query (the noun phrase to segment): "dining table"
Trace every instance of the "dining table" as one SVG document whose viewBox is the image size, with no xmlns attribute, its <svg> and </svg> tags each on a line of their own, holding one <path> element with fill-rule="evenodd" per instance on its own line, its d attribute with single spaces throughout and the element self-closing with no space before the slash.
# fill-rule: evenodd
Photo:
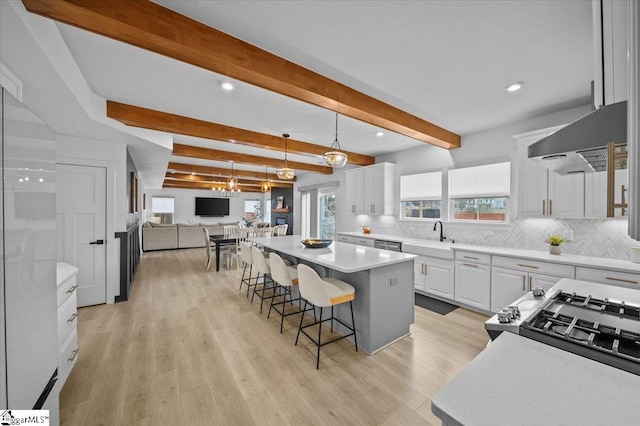
<svg viewBox="0 0 640 426">
<path fill-rule="evenodd" d="M 235 245 L 237 241 L 237 237 L 230 237 L 220 234 L 218 235 L 210 235 L 209 238 L 211 242 L 215 244 L 215 251 L 216 271 L 219 271 L 220 259 L 220 255 L 221 247 L 228 245 Z"/>
</svg>

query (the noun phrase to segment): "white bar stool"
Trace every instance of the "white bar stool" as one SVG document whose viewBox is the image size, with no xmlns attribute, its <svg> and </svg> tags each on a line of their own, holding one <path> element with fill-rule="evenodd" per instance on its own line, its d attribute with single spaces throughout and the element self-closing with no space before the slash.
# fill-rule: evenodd
<svg viewBox="0 0 640 426">
<path fill-rule="evenodd" d="M 264 300 L 275 297 L 275 291 L 276 287 L 273 280 L 270 275 L 271 271 L 268 262 L 261 251 L 257 247 L 253 246 L 251 247 L 253 263 L 258 273 L 256 280 L 256 283 L 251 300 L 251 304 L 256 293 L 261 300 L 260 307 L 260 313 L 262 313 Z M 260 273 L 263 277 L 262 287 L 258 289 Z M 272 294 L 268 296 L 265 294 L 267 290 L 273 290 Z M 271 286 L 267 285 L 271 283 Z"/>
<path fill-rule="evenodd" d="M 303 313 L 299 308 L 292 312 L 286 312 L 287 295 L 289 295 L 289 302 L 292 307 L 294 301 L 301 301 L 300 297 L 293 299 L 292 297 L 291 288 L 298 285 L 298 276 L 297 269 L 292 266 L 287 266 L 284 259 L 280 257 L 277 253 L 271 252 L 269 255 L 269 261 L 271 272 L 271 276 L 278 287 L 284 290 L 283 300 L 279 302 L 274 302 L 275 298 L 271 298 L 271 303 L 267 317 L 269 319 L 272 308 L 281 316 L 280 327 L 280 333 L 283 333 L 283 325 L 284 317 Z M 282 304 L 282 310 L 277 309 Z M 308 310 L 314 309 L 310 306 Z"/>
<path fill-rule="evenodd" d="M 250 242 L 240 242 L 239 245 L 240 249 L 239 253 L 239 257 L 240 261 L 244 264 L 242 276 L 240 282 L 240 286 L 239 291 L 242 290 L 242 285 L 245 284 L 247 285 L 247 298 L 248 298 L 251 286 L 257 286 L 258 277 L 252 277 L 253 266 L 252 245 Z M 247 267 L 249 267 L 249 274 L 248 278 L 245 278 Z"/>
<path fill-rule="evenodd" d="M 355 288 L 351 285 L 341 280 L 330 278 L 326 278 L 322 279 L 313 269 L 306 265 L 298 264 L 297 268 L 298 274 L 298 287 L 300 292 L 300 296 L 305 302 L 296 339 L 296 347 L 301 332 L 311 340 L 317 347 L 317 357 L 316 368 L 319 369 L 320 350 L 322 346 L 342 339 L 354 335 L 356 353 L 358 349 L 352 302 L 355 297 Z M 352 332 L 330 340 L 322 343 L 321 338 L 322 322 L 331 321 L 331 330 L 333 333 L 333 321 L 335 320 Z M 348 325 L 338 318 L 334 317 L 333 312 L 333 306 L 349 302 L 351 312 L 352 326 Z M 320 318 L 313 323 L 303 326 L 304 312 L 306 311 L 307 303 L 320 308 Z M 317 341 L 304 330 L 318 324 L 318 337 Z M 322 317 L 324 307 L 331 307 L 331 318 L 323 320 Z"/>
</svg>

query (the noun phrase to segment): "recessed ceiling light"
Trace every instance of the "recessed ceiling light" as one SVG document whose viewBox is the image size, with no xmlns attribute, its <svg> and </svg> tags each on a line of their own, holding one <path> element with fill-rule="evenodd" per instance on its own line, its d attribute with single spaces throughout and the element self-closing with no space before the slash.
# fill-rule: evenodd
<svg viewBox="0 0 640 426">
<path fill-rule="evenodd" d="M 505 88 L 506 91 L 511 93 L 519 91 L 523 86 L 525 84 L 522 82 L 517 82 L 510 84 L 507 86 Z"/>
<path fill-rule="evenodd" d="M 221 87 L 225 90 L 230 91 L 234 89 L 234 85 L 230 82 L 229 82 L 226 81 L 221 83 Z"/>
<path fill-rule="evenodd" d="M 379 137 L 385 136 L 384 135 L 384 133 L 382 131 L 378 131 L 374 134 Z"/>
</svg>

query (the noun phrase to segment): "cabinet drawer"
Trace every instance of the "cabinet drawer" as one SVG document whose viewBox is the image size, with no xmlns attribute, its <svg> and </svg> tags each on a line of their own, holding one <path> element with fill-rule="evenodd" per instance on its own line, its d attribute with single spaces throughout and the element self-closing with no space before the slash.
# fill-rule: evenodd
<svg viewBox="0 0 640 426">
<path fill-rule="evenodd" d="M 77 289 L 77 285 L 76 274 L 69 277 L 58 286 L 57 291 L 57 302 L 58 302 L 57 306 L 59 307 L 65 303 Z"/>
<path fill-rule="evenodd" d="M 77 326 L 77 304 L 76 293 L 74 292 L 62 306 L 58 308 L 58 347 L 61 348 L 64 343 L 76 328 Z"/>
<path fill-rule="evenodd" d="M 79 348 L 78 347 L 77 331 L 74 330 L 69 339 L 59 352 L 59 363 L 58 363 L 60 388 L 61 390 L 71 370 L 77 361 Z"/>
<path fill-rule="evenodd" d="M 576 279 L 581 280 L 632 288 L 640 289 L 640 274 L 636 274 L 625 272 L 612 271 L 585 267 L 576 267 Z"/>
<path fill-rule="evenodd" d="M 342 235 L 338 234 L 337 237 L 337 241 L 339 241 L 349 243 L 354 243 L 354 237 L 352 236 Z"/>
<path fill-rule="evenodd" d="M 367 246 L 372 247 L 374 246 L 374 240 L 372 239 L 366 238 L 354 237 L 354 240 L 355 244 Z"/>
<path fill-rule="evenodd" d="M 558 264 L 533 260 L 500 256 L 493 256 L 492 261 L 492 266 L 495 266 L 540 274 L 549 275 L 566 278 L 573 278 L 575 275 L 575 267 L 571 265 Z"/>
<path fill-rule="evenodd" d="M 455 260 L 458 261 L 470 263 L 474 263 L 487 265 L 491 265 L 491 255 L 487 254 L 471 252 L 461 251 L 456 250 L 455 255 Z"/>
</svg>

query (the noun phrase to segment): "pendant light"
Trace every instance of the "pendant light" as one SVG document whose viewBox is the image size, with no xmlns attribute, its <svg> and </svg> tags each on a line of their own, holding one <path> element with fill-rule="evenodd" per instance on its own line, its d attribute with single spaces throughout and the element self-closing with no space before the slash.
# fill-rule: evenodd
<svg viewBox="0 0 640 426">
<path fill-rule="evenodd" d="M 237 179 L 234 178 L 234 171 L 233 166 L 234 164 L 232 160 L 231 165 L 231 176 L 229 180 L 228 181 L 228 189 L 231 191 L 233 191 L 237 189 L 238 183 Z"/>
<path fill-rule="evenodd" d="M 343 167 L 347 163 L 348 157 L 344 152 L 341 152 L 341 148 L 338 139 L 338 113 L 336 112 L 335 139 L 333 143 L 330 148 L 331 150 L 325 153 L 323 157 L 327 165 L 337 168 Z"/>
<path fill-rule="evenodd" d="M 270 181 L 269 183 L 268 177 L 268 173 L 267 166 L 265 166 L 265 180 L 262 185 L 262 192 L 269 192 L 271 188 Z"/>
<path fill-rule="evenodd" d="M 292 180 L 295 176 L 295 170 L 288 167 L 287 155 L 288 145 L 288 140 L 289 134 L 284 133 L 283 136 L 285 140 L 285 156 L 284 167 L 276 170 L 276 173 L 279 179 L 288 180 Z"/>
</svg>

